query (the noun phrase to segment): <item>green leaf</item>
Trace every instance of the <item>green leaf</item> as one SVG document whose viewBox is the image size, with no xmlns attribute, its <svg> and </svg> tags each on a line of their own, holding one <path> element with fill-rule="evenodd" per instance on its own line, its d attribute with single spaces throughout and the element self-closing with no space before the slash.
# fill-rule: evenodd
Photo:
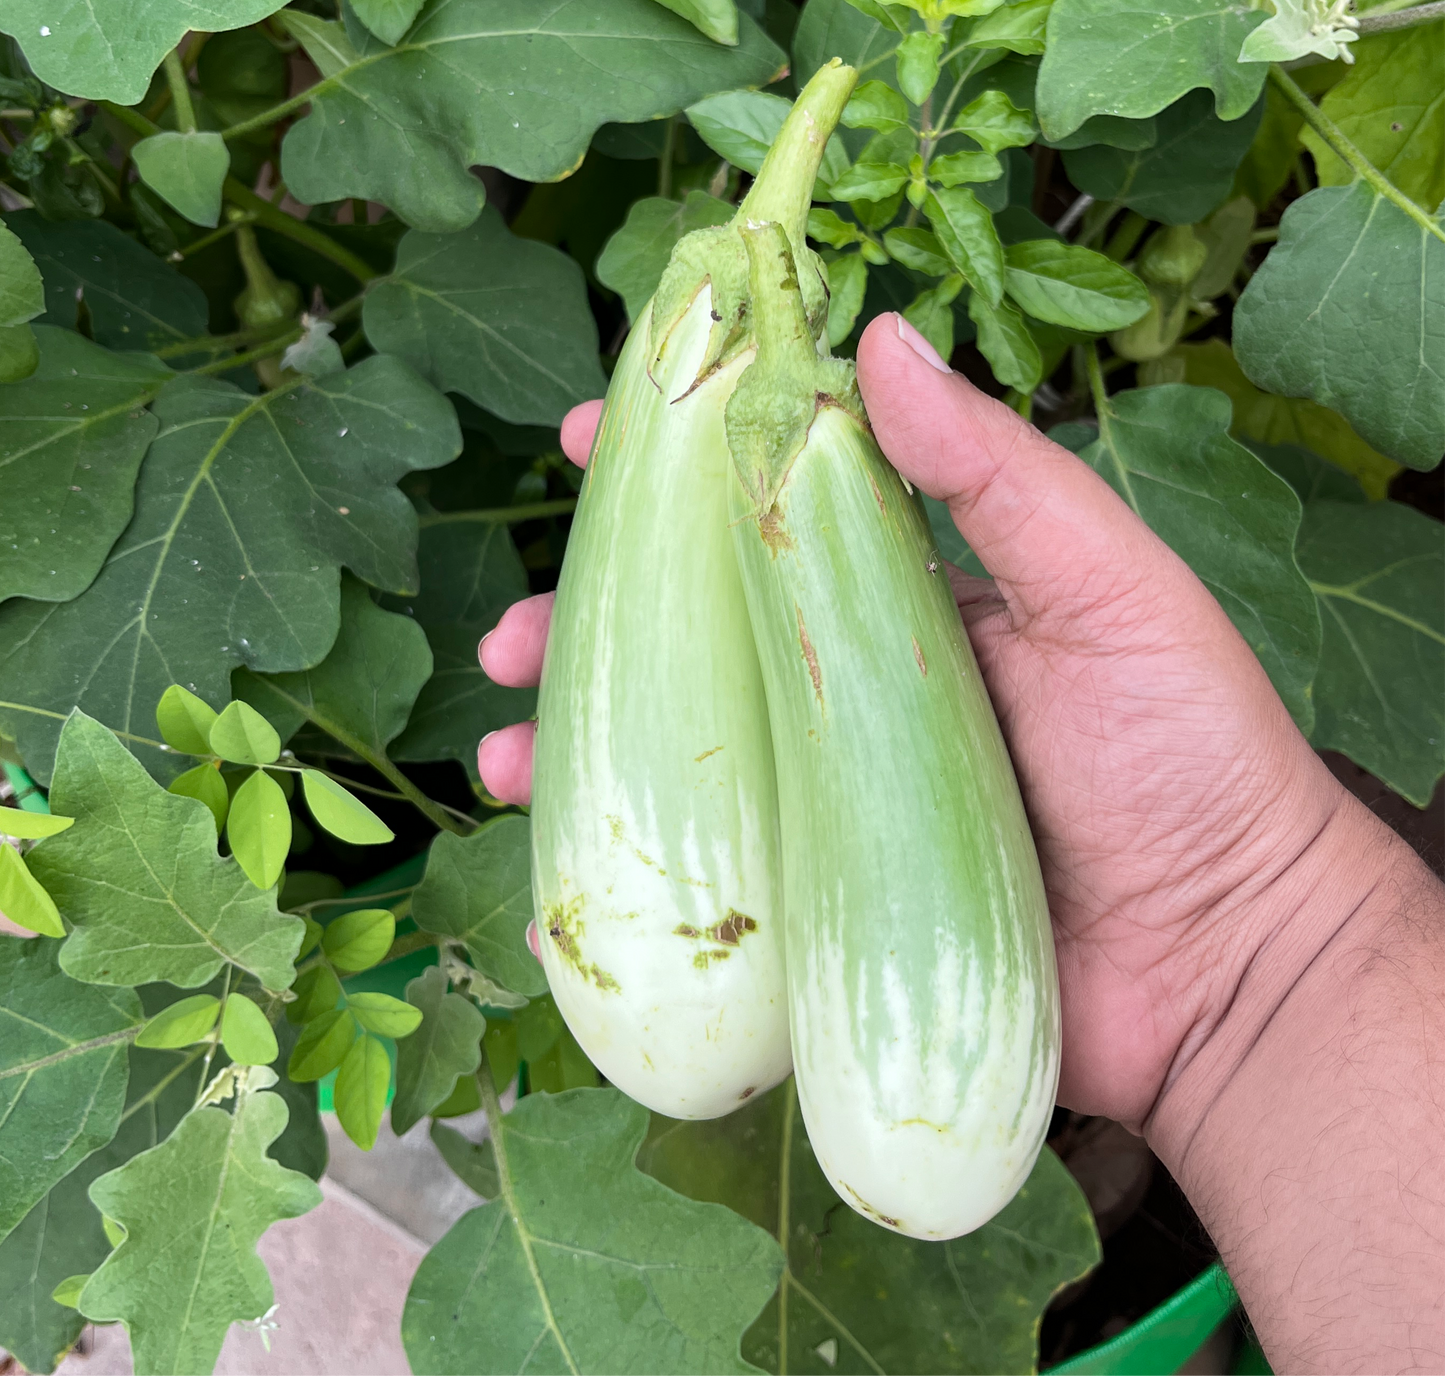
<svg viewBox="0 0 1445 1376">
<path fill-rule="evenodd" d="M 1019 1194 L 999 1215 L 975 1232 L 945 1243 L 922 1242 L 883 1230 L 844 1206 L 815 1162 L 790 1081 L 733 1114 L 708 1122 L 680 1122 L 656 1116 L 637 1161 L 644 1170 L 691 1197 L 722 1203 L 787 1239 L 786 1312 L 781 1319 L 775 1297 L 743 1340 L 743 1357 L 767 1371 L 780 1370 L 779 1328 L 786 1332 L 788 1370 L 827 1371 L 819 1349 L 831 1344 L 838 1372 L 1030 1372 L 1038 1368 L 1038 1323 L 1058 1289 L 1087 1273 L 1100 1260 L 1100 1247 L 1086 1199 L 1055 1155 L 1046 1148 Z"/>
<path fill-rule="evenodd" d="M 1195 234 L 1207 247 L 1207 256 L 1203 266 L 1188 285 L 1190 294 L 1196 300 L 1209 301 L 1227 292 L 1247 254 L 1256 222 L 1255 206 L 1247 196 L 1239 195 L 1222 206 L 1205 221 L 1194 228 Z"/>
<path fill-rule="evenodd" d="M 1369 500 L 1358 481 L 1329 462 L 1295 445 L 1267 445 L 1256 442 L 1247 446 L 1263 461 L 1290 484 L 1306 507 L 1313 501 L 1319 500 L 1361 503 Z"/>
<path fill-rule="evenodd" d="M 928 99 L 939 77 L 939 61 L 948 39 L 942 32 L 913 31 L 905 35 L 899 45 L 895 56 L 898 85 L 901 92 L 912 104 L 920 106 Z"/>
<path fill-rule="evenodd" d="M 390 947 L 395 935 L 395 918 L 391 912 L 383 909 L 362 909 L 337 916 L 325 929 L 322 945 L 327 957 L 337 969 L 352 972 L 368 969 L 382 959 Z"/>
<path fill-rule="evenodd" d="M 690 190 L 682 203 L 659 197 L 647 197 L 632 203 L 625 224 L 612 235 L 594 265 L 598 280 L 622 296 L 630 323 L 636 321 L 651 299 L 677 241 L 692 230 L 728 223 L 736 212 L 733 206 L 701 190 Z"/>
<path fill-rule="evenodd" d="M 410 1037 L 422 1023 L 423 1014 L 419 1009 L 406 1002 L 380 992 L 362 992 L 348 996 L 348 1007 L 363 1028 L 376 1034 L 396 1039 Z"/>
<path fill-rule="evenodd" d="M 359 61 L 359 55 L 347 35 L 344 24 L 339 21 L 320 19 L 303 11 L 289 8 L 279 11 L 273 21 L 299 41 L 323 79 L 331 77 Z"/>
<path fill-rule="evenodd" d="M 1010 245 L 1005 251 L 1007 293 L 1029 315 L 1046 322 L 1095 333 L 1119 329 L 1140 319 L 1149 309 L 1148 291 L 1139 278 L 1102 254 L 1051 239 L 1038 239 Z"/>
<path fill-rule="evenodd" d="M 529 997 L 546 992 L 546 976 L 526 945 L 525 930 L 533 916 L 529 820 L 516 815 L 505 815 L 488 822 L 467 838 L 443 832 L 433 840 L 424 877 L 412 895 L 412 915 L 419 928 L 465 943 L 475 965 L 490 978 Z"/>
<path fill-rule="evenodd" d="M 342 1061 L 333 1087 L 333 1102 L 339 1123 L 353 1142 L 363 1150 L 370 1150 L 374 1145 L 384 1111 L 391 1077 L 391 1064 L 385 1045 L 375 1037 L 363 1034 L 354 1041 Z"/>
<path fill-rule="evenodd" d="M 1046 48 L 1037 83 L 1037 113 L 1044 135 L 1055 140 L 1075 131 L 1090 115 L 1105 114 L 1137 119 L 1156 114 L 1196 87 L 1211 89 L 1219 119 L 1235 120 L 1253 105 L 1265 80 L 1266 68 L 1237 61 L 1242 41 L 1265 16 L 1242 3 L 1222 3 L 1218 0 L 1125 0 L 1057 0 L 1049 14 Z"/>
<path fill-rule="evenodd" d="M 172 1049 L 188 1046 L 209 1036 L 221 1011 L 221 1001 L 213 995 L 201 994 L 181 999 L 165 1008 L 149 1020 L 136 1038 L 135 1043 L 139 1048 Z"/>
<path fill-rule="evenodd" d="M 48 221 L 32 210 L 7 215 L 6 223 L 27 246 L 44 278 L 46 306 L 45 324 L 76 330 L 83 302 L 91 337 L 98 345 L 123 350 L 143 350 L 177 343 L 207 334 L 208 306 L 201 289 L 107 221 L 92 219 L 62 223 Z"/>
<path fill-rule="evenodd" d="M 494 1150 L 489 1138 L 479 1143 L 470 1140 L 454 1129 L 434 1120 L 430 1129 L 430 1138 L 454 1173 L 470 1188 L 484 1199 L 494 1199 L 500 1190 Z"/>
<path fill-rule="evenodd" d="M 779 1251 L 767 1233 L 719 1205 L 694 1203 L 637 1171 L 632 1163 L 647 1130 L 648 1112 L 614 1090 L 581 1090 L 555 1095 L 531 1095 L 492 1127 L 500 1196 L 463 1217 L 420 1264 L 407 1299 L 401 1335 L 416 1373 L 535 1370 L 648 1371 L 715 1373 L 752 1371 L 739 1357 L 738 1340 L 777 1283 Z"/>
<path fill-rule="evenodd" d="M 209 755 L 213 752 L 209 736 L 220 715 L 211 706 L 181 685 L 173 683 L 162 695 L 156 708 L 156 723 L 164 741 L 174 750 L 193 755 Z"/>
<path fill-rule="evenodd" d="M 130 151 L 139 176 L 182 216 L 193 223 L 214 228 L 218 224 L 222 199 L 222 185 L 230 169 L 230 153 L 219 133 L 165 131 L 138 141 Z"/>
<path fill-rule="evenodd" d="M 127 1103 L 114 1139 L 88 1156 L 33 1207 L 0 1246 L 0 1292 L 7 1300 L 0 1308 L 0 1344 L 33 1372 L 52 1370 L 78 1338 L 86 1321 L 75 1309 L 51 1298 L 70 1277 L 84 1282 L 112 1249 L 99 1212 L 88 1199 L 90 1182 L 164 1139 L 194 1103 L 202 1067 L 200 1048 L 184 1052 L 131 1050 Z M 67 1300 L 73 1306 L 79 1293 L 72 1293 Z"/>
<path fill-rule="evenodd" d="M 171 373 L 151 357 L 116 355 L 72 332 L 41 325 L 34 332 L 40 346 L 40 362 L 26 381 L 0 387 L 0 481 L 6 496 L 0 507 L 0 602 L 12 595 L 59 602 L 78 596 L 93 580 L 113 543 L 130 519 L 136 471 L 159 425 L 146 408 Z"/>
<path fill-rule="evenodd" d="M 895 260 L 907 267 L 931 276 L 943 276 L 953 271 L 953 267 L 933 232 L 921 226 L 892 228 L 885 232 L 884 241 L 888 251 Z"/>
<path fill-rule="evenodd" d="M 869 128 L 885 134 L 908 125 L 909 115 L 907 103 L 899 92 L 880 80 L 869 80 L 860 83 L 853 92 L 841 116 L 841 121 L 847 128 Z"/>
<path fill-rule="evenodd" d="M 1064 152 L 1065 167 L 1073 184 L 1100 200 L 1116 200 L 1147 217 L 1171 225 L 1197 223 L 1228 196 L 1237 169 L 1253 139 L 1263 111 L 1262 101 L 1226 124 L 1217 117 L 1206 92 L 1191 92 L 1157 117 L 1157 138 L 1149 147 L 1134 151 L 1099 144 Z"/>
<path fill-rule="evenodd" d="M 171 382 L 154 405 L 162 427 L 141 470 L 134 517 L 88 590 L 60 607 L 13 601 L 0 607 L 0 699 L 62 714 L 77 705 L 119 729 L 149 736 L 155 704 L 171 682 L 183 682 L 205 700 L 227 701 L 232 668 L 243 663 L 262 673 L 295 670 L 320 661 L 338 634 L 340 564 L 373 584 L 404 593 L 416 586 L 414 510 L 393 484 L 408 471 L 441 465 L 460 451 L 460 433 L 450 404 L 396 359 L 381 356 L 321 380 L 295 379 L 254 398 L 221 381 L 190 377 Z M 32 774 L 48 775 L 58 720 L 0 707 L 0 730 L 17 741 Z M 162 777 L 179 772 L 174 757 L 137 742 L 138 755 Z"/>
<path fill-rule="evenodd" d="M 394 839 L 394 833 L 373 811 L 342 785 L 315 770 L 305 770 L 301 777 L 304 795 L 313 818 L 323 829 L 342 840 L 355 845 L 384 844 Z"/>
<path fill-rule="evenodd" d="M 36 338 L 27 322 L 45 310 L 44 288 L 40 273 L 29 253 L 13 233 L 0 222 L 0 383 L 14 382 L 29 376 L 35 369 L 39 356 Z"/>
<path fill-rule="evenodd" d="M 270 890 L 278 881 L 290 848 L 292 833 L 291 815 L 283 790 L 264 770 L 256 769 L 243 782 L 231 800 L 227 824 L 227 835 L 233 856 L 257 889 Z"/>
<path fill-rule="evenodd" d="M 660 4 L 682 17 L 713 41 L 730 46 L 738 44 L 738 10 L 734 0 L 656 0 Z"/>
<path fill-rule="evenodd" d="M 997 155 L 1006 148 L 1026 145 L 1035 139 L 1036 131 L 1032 116 L 1028 111 L 1017 108 L 1003 91 L 991 88 L 983 92 L 967 104 L 958 114 L 953 127 L 965 133 L 987 152 Z M 993 17 L 1010 12 L 1002 9 Z"/>
<path fill-rule="evenodd" d="M 262 765 L 274 762 L 280 755 L 280 739 L 274 727 L 246 701 L 232 701 L 217 717 L 210 728 L 208 740 L 211 751 L 228 761 L 241 764 Z"/>
<path fill-rule="evenodd" d="M 847 338 L 862 307 L 867 287 L 867 263 L 860 252 L 838 256 L 827 264 L 829 291 L 827 330 L 830 347 L 835 347 Z"/>
<path fill-rule="evenodd" d="M 1314 692 L 1316 719 L 1310 742 L 1319 749 L 1338 749 L 1419 807 L 1426 806 L 1445 767 L 1445 701 L 1439 691 L 1445 670 L 1445 554 L 1439 522 L 1393 501 L 1370 505 L 1319 500 L 1306 505 L 1297 556 L 1319 602 L 1325 633 Z"/>
<path fill-rule="evenodd" d="M 959 274 L 953 273 L 935 286 L 921 291 L 903 311 L 903 317 L 918 330 L 944 360 L 950 359 L 954 345 L 954 322 L 952 303 L 962 289 L 963 283 Z"/>
<path fill-rule="evenodd" d="M 452 1094 L 460 1077 L 473 1075 L 480 1062 L 480 1041 L 486 1030 L 486 1020 L 467 997 L 449 992 L 446 974 L 439 966 L 431 966 L 407 984 L 406 997 L 422 1021 L 418 1030 L 398 1046 L 396 1092 L 391 1111 L 392 1130 L 399 1136 L 407 1132 L 414 1124 L 444 1102 Z"/>
<path fill-rule="evenodd" d="M 213 814 L 195 799 L 173 796 L 157 785 L 110 731 L 78 711 L 65 723 L 50 797 L 59 809 L 78 820 L 66 833 L 38 843 L 29 858 L 32 868 L 74 927 L 63 949 L 62 964 L 74 977 L 104 984 L 138 984 L 163 979 L 184 988 L 206 983 L 227 960 L 252 973 L 269 989 L 285 989 L 294 977 L 292 965 L 304 926 L 299 919 L 278 913 L 272 893 L 256 891 L 234 860 L 218 857 Z"/>
<path fill-rule="evenodd" d="M 288 1059 L 287 1075 L 294 1081 L 312 1081 L 320 1079 L 338 1067 L 360 1033 L 357 1023 L 347 1008 L 339 1008 L 322 1014 L 305 1025 Z"/>
<path fill-rule="evenodd" d="M 975 291 L 996 307 L 1001 302 L 1004 286 L 1004 260 L 1003 249 L 989 213 L 972 191 L 966 188 L 952 188 L 929 192 L 925 205 L 934 233 L 949 259 Z"/>
<path fill-rule="evenodd" d="M 48 813 L 37 813 L 25 811 L 17 807 L 0 807 L 0 834 L 23 839 L 39 839 L 60 833 L 73 825 L 75 819 Z"/>
<path fill-rule="evenodd" d="M 557 424 L 568 408 L 605 391 L 605 379 L 597 363 L 597 341 L 581 270 L 574 261 L 549 245 L 513 236 L 495 210 L 487 210 L 475 225 L 456 234 L 408 233 L 399 245 L 395 272 L 369 291 L 363 314 L 367 335 L 376 348 L 400 355 L 444 391 L 457 391 L 502 418 L 515 423 Z"/>
<path fill-rule="evenodd" d="M 410 27 L 423 6 L 424 0 L 351 0 L 351 6 L 360 22 L 387 45 L 395 47 Z"/>
<path fill-rule="evenodd" d="M 792 40 L 793 76 L 799 88 L 835 55 L 865 76 L 876 76 L 888 82 L 896 70 L 891 59 L 912 18 L 908 10 L 899 5 L 880 4 L 875 0 L 811 0 L 804 7 Z"/>
<path fill-rule="evenodd" d="M 1226 611 L 1260 661 L 1301 729 L 1308 733 L 1313 714 L 1309 692 L 1320 656 L 1320 624 L 1309 589 L 1294 559 L 1301 506 L 1292 488 L 1228 435 L 1231 416 L 1228 398 L 1212 389 L 1171 385 L 1124 392 L 1111 396 L 1098 439 L 1076 450 L 1120 493 L 1160 537 L 1185 560 Z M 1061 441 L 1075 449 L 1084 427 L 1071 427 Z"/>
<path fill-rule="evenodd" d="M 1233 320 L 1235 354 L 1248 378 L 1266 391 L 1304 397 L 1339 411 L 1368 443 L 1411 468 L 1433 469 L 1445 448 L 1445 366 L 1439 342 L 1445 333 L 1445 240 L 1439 227 L 1425 228 L 1361 180 L 1350 187 L 1321 187 L 1291 203 L 1281 222 L 1279 239 L 1237 303 Z"/>
<path fill-rule="evenodd" d="M 475 221 L 485 199 L 482 184 L 466 170 L 473 165 L 492 166 L 527 181 L 546 182 L 565 176 L 579 165 L 596 128 L 608 122 L 636 122 L 670 114 L 713 92 L 770 81 L 784 63 L 783 55 L 748 17 L 741 20 L 738 47 L 719 47 L 650 0 L 569 0 L 521 25 L 509 0 L 459 0 L 426 10 L 400 48 L 389 51 L 368 42 L 359 61 L 314 90 L 310 115 L 290 128 L 282 147 L 282 178 L 298 197 L 311 204 L 355 196 L 384 202 L 412 227 L 439 233 L 458 231 Z"/>
<path fill-rule="evenodd" d="M 418 557 L 421 573 L 421 593 L 414 598 L 386 598 L 386 605 L 403 613 L 424 629 L 435 661 L 432 676 L 421 690 L 404 732 L 391 744 L 390 757 L 401 761 L 460 760 L 475 781 L 477 743 L 485 734 L 506 724 L 528 718 L 535 712 L 536 690 L 507 688 L 495 684 L 479 665 L 477 647 L 481 637 L 494 628 L 507 606 L 529 594 L 527 576 L 508 528 L 500 523 L 457 520 L 442 515 L 423 519 Z"/>
<path fill-rule="evenodd" d="M 39 345 L 33 328 L 26 323 L 11 325 L 0 325 L 0 384 L 14 382 L 29 377 L 39 364 Z"/>
<path fill-rule="evenodd" d="M 282 1134 L 289 1114 L 279 1095 L 242 1089 L 233 1114 L 214 1107 L 199 1108 L 187 1116 L 165 1142 L 94 1181 L 89 1191 L 96 1208 L 125 1226 L 125 1238 L 86 1283 L 80 1302 L 81 1312 L 94 1321 L 121 1321 L 127 1326 L 137 1371 L 182 1373 L 212 1370 L 230 1323 L 261 1317 L 272 1305 L 275 1293 L 254 1245 L 274 1221 L 302 1216 L 322 1200 L 319 1188 L 304 1175 L 284 1168 L 267 1156 L 267 1148 Z M 269 1071 L 251 1071 L 252 1076 L 275 1080 Z"/>
<path fill-rule="evenodd" d="M 0 1239 L 4 1239 L 56 1182 L 115 1135 L 126 1094 L 128 1043 L 142 1020 L 140 1001 L 131 989 L 105 989 L 76 982 L 60 970 L 57 960 L 58 944 L 51 940 L 0 940 L 0 1138 Z"/>
<path fill-rule="evenodd" d="M 993 154 L 980 151 L 962 151 L 935 158 L 930 163 L 927 170 L 928 179 L 948 188 L 966 183 L 983 183 L 995 180 L 1003 175 L 1003 166 Z"/>
<path fill-rule="evenodd" d="M 860 201 L 882 201 L 897 193 L 910 178 L 907 168 L 892 162 L 859 162 L 848 168 L 831 187 L 834 199 L 847 202 Z"/>
<path fill-rule="evenodd" d="M 733 90 L 690 104 L 686 112 L 689 121 L 708 147 L 735 166 L 756 175 L 793 103 L 773 93 L 750 90 Z M 817 178 L 815 197 L 826 200 L 834 183 L 847 168 L 849 159 L 842 141 L 834 134 L 827 144 Z"/>
<path fill-rule="evenodd" d="M 977 328 L 977 343 L 998 381 L 1024 394 L 1031 393 L 1041 382 L 1043 364 L 1038 345 L 1018 311 L 1006 300 L 994 308 L 978 293 L 973 293 L 968 300 L 969 316 Z"/>
<path fill-rule="evenodd" d="M 964 47 L 1003 48 L 1022 55 L 1035 55 L 1045 52 L 1046 23 L 1055 0 L 1019 0 L 1019 2 L 1006 5 L 981 19 L 969 30 L 964 42 Z"/>
<path fill-rule="evenodd" d="M 1342 81 L 1327 92 L 1320 103 L 1321 110 L 1398 189 L 1424 207 L 1437 207 L 1445 196 L 1445 121 L 1442 117 L 1441 71 L 1445 69 L 1445 24 L 1439 22 L 1368 36 L 1353 49 L 1356 60 Z M 1304 128 L 1300 137 L 1313 156 L 1321 185 L 1345 185 L 1355 180 L 1354 170 L 1337 156 L 1311 127 Z"/>
<path fill-rule="evenodd" d="M 267 1065 L 276 1060 L 279 1053 L 277 1039 L 265 1014 L 252 1000 L 241 994 L 232 992 L 225 1001 L 220 1031 L 222 1045 L 233 1062 L 239 1065 Z"/>
<path fill-rule="evenodd" d="M 145 97 L 151 76 L 167 52 L 175 47 L 189 30 L 217 32 L 251 25 L 281 7 L 277 0 L 152 0 L 140 7 L 117 0 L 96 0 L 83 6 L 58 8 L 44 0 L 11 0 L 5 15 L 5 29 L 16 37 L 34 74 L 47 84 L 70 95 L 134 106 Z"/>
<path fill-rule="evenodd" d="M 230 795 L 224 778 L 213 764 L 207 763 L 195 767 L 178 776 L 167 785 L 167 791 L 175 795 L 197 799 L 206 805 L 214 817 L 218 837 L 225 824 L 231 803 Z"/>
<path fill-rule="evenodd" d="M 317 965 L 303 972 L 292 987 L 297 999 L 286 1006 L 286 1018 L 295 1025 L 309 1023 L 324 1014 L 335 1010 L 342 993 L 340 982 L 335 974 L 327 965 Z"/>
<path fill-rule="evenodd" d="M 320 1115 L 316 1082 L 298 1082 L 283 1073 L 275 1090 L 286 1102 L 291 1117 L 286 1129 L 270 1150 L 271 1157 L 285 1167 L 301 1172 L 318 1181 L 327 1169 L 329 1154 L 327 1134 Z M 301 1029 L 282 1019 L 277 1025 L 278 1061 L 287 1062 L 300 1037 Z"/>
<path fill-rule="evenodd" d="M 55 903 L 51 896 L 30 872 L 19 852 L 8 844 L 0 843 L 0 911 L 12 922 L 28 931 L 50 937 L 65 937 L 66 931 Z"/>
<path fill-rule="evenodd" d="M 406 617 L 377 607 L 365 585 L 345 574 L 341 585 L 340 630 L 328 655 L 317 667 L 299 672 L 261 677 L 242 671 L 235 676 L 236 691 L 261 710 L 289 736 L 305 721 L 310 721 L 352 749 L 365 749 L 378 756 L 386 754 L 388 743 L 404 728 L 416 697 L 432 672 L 432 659 L 423 630 Z"/>
<path fill-rule="evenodd" d="M 1308 400 L 1287 398 L 1258 390 L 1244 375 L 1228 345 L 1221 339 L 1211 339 L 1200 345 L 1177 345 L 1166 358 L 1184 361 L 1184 380 L 1194 385 L 1219 389 L 1231 398 L 1233 405 L 1232 434 L 1271 445 L 1292 444 L 1304 447 L 1358 478 L 1372 500 L 1384 499 L 1391 479 L 1401 468 L 1366 444 L 1339 414 Z"/>
</svg>

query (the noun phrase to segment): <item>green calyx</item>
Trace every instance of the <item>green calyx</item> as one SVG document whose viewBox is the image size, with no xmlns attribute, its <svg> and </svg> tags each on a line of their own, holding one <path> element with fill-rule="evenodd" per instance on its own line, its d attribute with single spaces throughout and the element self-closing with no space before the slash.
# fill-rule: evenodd
<svg viewBox="0 0 1445 1376">
<path fill-rule="evenodd" d="M 777 222 L 746 225 L 739 231 L 748 260 L 752 333 L 757 345 L 757 356 L 742 375 L 725 412 L 728 441 L 738 478 L 754 503 L 753 515 L 763 521 L 772 509 L 793 462 L 803 448 L 816 415 L 823 406 L 840 406 L 866 424 L 851 362 L 818 356 L 816 328 L 810 319 L 788 236 Z"/>
<path fill-rule="evenodd" d="M 673 328 L 689 309 L 704 285 L 710 285 L 713 324 L 699 374 L 699 380 L 748 342 L 749 261 L 741 236 L 746 225 L 770 222 L 782 225 L 802 268 L 801 288 L 809 322 L 818 330 L 827 314 L 827 291 L 818 261 L 806 244 L 806 228 L 814 184 L 826 146 L 857 79 L 857 71 L 835 58 L 812 77 L 794 104 L 731 224 L 696 231 L 679 241 L 655 294 L 651 313 L 650 356 L 655 361 L 664 353 Z"/>
</svg>

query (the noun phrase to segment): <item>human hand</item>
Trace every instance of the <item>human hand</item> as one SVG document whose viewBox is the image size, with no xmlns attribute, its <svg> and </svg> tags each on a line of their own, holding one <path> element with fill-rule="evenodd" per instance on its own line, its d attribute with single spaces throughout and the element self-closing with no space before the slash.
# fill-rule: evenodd
<svg viewBox="0 0 1445 1376">
<path fill-rule="evenodd" d="M 942 500 L 996 581 L 949 573 L 1014 760 L 1036 837 L 1056 930 L 1063 1012 L 1062 1103 L 1142 1127 L 1168 1081 L 1217 1022 L 1254 947 L 1268 935 L 1254 919 L 1259 895 L 1288 887 L 1291 868 L 1348 799 L 1299 734 L 1254 656 L 1206 588 L 1089 467 L 945 367 L 912 328 L 890 314 L 871 323 L 859 348 L 859 384 L 882 449 L 907 479 Z M 513 605 L 479 649 L 483 668 L 500 684 L 529 687 L 538 681 L 553 598 L 544 594 Z M 507 801 L 526 802 L 530 794 L 533 726 L 525 722 L 492 734 L 479 746 L 478 767 L 489 791 Z M 592 401 L 568 414 L 561 440 L 572 461 L 585 464 L 602 403 Z"/>
</svg>

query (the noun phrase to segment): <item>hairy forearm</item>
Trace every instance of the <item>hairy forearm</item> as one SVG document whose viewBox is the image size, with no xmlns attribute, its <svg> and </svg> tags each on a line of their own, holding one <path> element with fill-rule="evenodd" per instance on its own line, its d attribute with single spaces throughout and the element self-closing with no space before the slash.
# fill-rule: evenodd
<svg viewBox="0 0 1445 1376">
<path fill-rule="evenodd" d="M 1445 890 L 1394 835 L 1352 802 L 1324 856 L 1313 857 L 1298 882 L 1289 916 L 1257 914 L 1263 938 L 1245 963 L 1233 1000 L 1206 1042 L 1177 1076 L 1150 1119 L 1147 1135 L 1210 1229 L 1276 1372 L 1439 1372 L 1445 1369 Z"/>
</svg>

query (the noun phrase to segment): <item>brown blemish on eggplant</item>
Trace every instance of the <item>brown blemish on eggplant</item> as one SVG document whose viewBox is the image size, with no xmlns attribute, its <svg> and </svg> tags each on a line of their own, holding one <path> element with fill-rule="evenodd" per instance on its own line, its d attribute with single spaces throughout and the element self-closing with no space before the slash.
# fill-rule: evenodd
<svg viewBox="0 0 1445 1376">
<path fill-rule="evenodd" d="M 880 511 L 886 513 L 886 506 L 884 497 L 880 490 L 876 481 L 870 472 L 869 477 L 869 482 L 874 496 Z"/>
<path fill-rule="evenodd" d="M 894 1228 L 901 1228 L 900 1220 L 883 1214 L 871 1205 L 850 1185 L 845 1180 L 844 1186 L 857 1202 L 860 1209 L 865 1215 Z"/>
<path fill-rule="evenodd" d="M 600 989 L 606 992 L 621 993 L 620 985 L 615 977 L 596 964 L 587 962 L 582 953 L 579 940 L 585 929 L 578 916 L 582 901 L 580 896 L 565 903 L 550 904 L 544 911 L 547 934 L 554 941 L 560 954 L 585 979 L 589 979 Z"/>
<path fill-rule="evenodd" d="M 739 1101 L 744 1101 L 753 1095 L 756 1091 L 756 1087 L 748 1087 L 743 1090 L 738 1097 L 739 1097 Z"/>
<path fill-rule="evenodd" d="M 700 969 L 706 969 L 711 962 L 724 960 L 730 957 L 731 950 L 715 950 L 711 951 L 699 951 L 693 958 L 694 967 Z"/>
<path fill-rule="evenodd" d="M 722 750 L 725 747 L 721 745 L 712 748 L 695 757 L 695 762 L 700 763 Z"/>
<path fill-rule="evenodd" d="M 801 648 L 820 707 L 824 703 L 819 664 L 814 648 L 808 636 L 801 608 L 795 606 L 797 615 Z"/>
<path fill-rule="evenodd" d="M 707 935 L 713 940 L 729 946 L 738 946 L 743 935 L 757 930 L 757 922 L 749 916 L 730 908 L 727 915 L 722 922 L 709 929 Z"/>
<path fill-rule="evenodd" d="M 764 542 L 774 557 L 793 548 L 795 543 L 784 526 L 776 504 L 759 518 L 759 531 Z"/>
<path fill-rule="evenodd" d="M 928 674 L 928 667 L 922 650 L 916 637 L 912 639 L 912 646 L 914 657 L 923 677 L 926 678 Z"/>
<path fill-rule="evenodd" d="M 684 923 L 675 928 L 673 934 L 686 938 L 693 939 L 699 938 L 702 934 L 699 929 L 688 924 Z"/>
</svg>

